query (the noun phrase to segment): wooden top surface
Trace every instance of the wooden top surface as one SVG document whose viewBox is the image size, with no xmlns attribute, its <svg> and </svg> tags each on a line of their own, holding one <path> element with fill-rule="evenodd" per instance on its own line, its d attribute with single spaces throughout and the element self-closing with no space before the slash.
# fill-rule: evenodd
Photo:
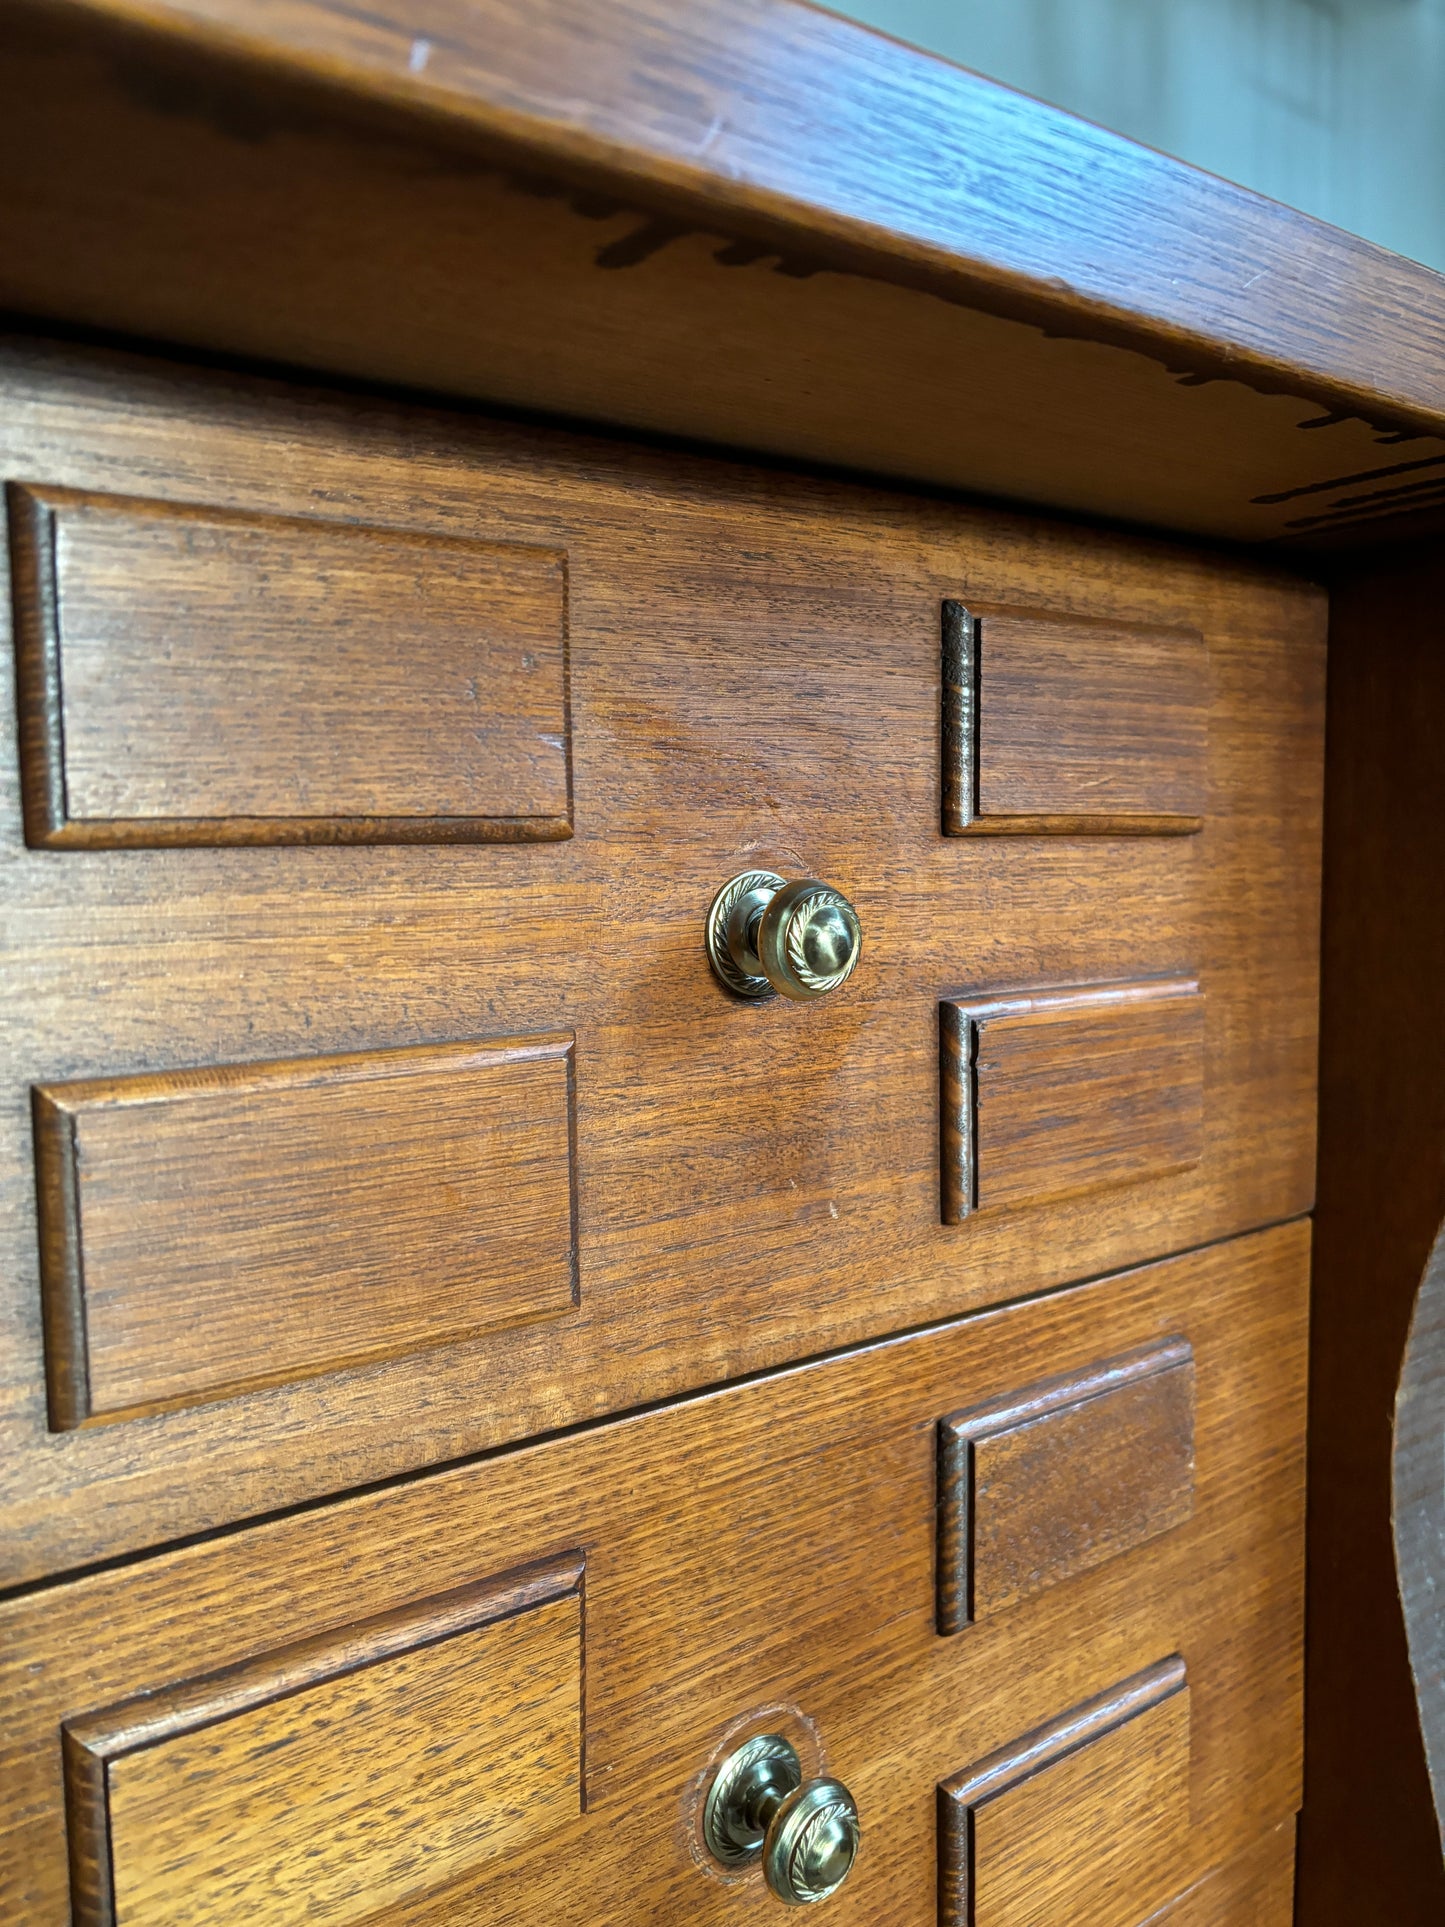
<svg viewBox="0 0 1445 1927">
<path fill-rule="evenodd" d="M 443 117 L 589 170 L 598 168 L 723 209 L 763 215 L 816 239 L 865 251 L 872 273 L 927 277 L 987 311 L 1126 333 L 1225 357 L 1245 377 L 1312 378 L 1353 408 L 1426 414 L 1445 427 L 1445 281 L 1428 268 L 800 0 L 393 0 L 365 11 L 340 0 L 81 0 L 84 11 L 148 25 Z"/>
<path fill-rule="evenodd" d="M 17 214 L 1 224 L 13 259 L 0 276 L 0 302 L 23 313 L 600 418 L 783 454 L 1243 539 L 1310 538 L 1432 506 L 1445 468 L 1445 280 L 1421 266 L 797 0 L 391 0 L 366 11 L 339 0 L 36 0 L 9 10 L 0 54 L 24 44 L 0 84 L 15 100 L 9 158 L 44 182 L 31 230 Z M 186 147 L 203 121 L 216 141 L 322 141 L 374 262 L 403 203 L 368 204 L 355 151 L 357 110 L 378 112 L 364 166 L 401 143 L 410 149 L 411 227 L 440 219 L 415 164 L 420 149 L 504 159 L 510 193 L 534 193 L 522 235 L 494 236 L 521 333 L 551 329 L 553 370 L 526 369 L 496 313 L 478 317 L 477 204 L 436 243 L 451 254 L 459 325 L 438 326 L 447 293 L 410 282 L 408 312 L 382 316 L 384 276 L 361 298 L 335 260 L 331 298 L 260 300 L 272 265 L 246 248 L 249 280 L 233 289 L 196 261 L 197 224 L 186 235 L 192 274 L 128 232 L 132 276 L 112 267 L 77 207 L 98 170 L 45 152 L 21 108 L 50 90 L 110 89 L 130 114 L 169 115 L 173 163 L 105 215 L 111 226 L 165 225 L 155 186 L 176 203 L 176 249 L 205 170 Z M 584 265 L 567 261 L 566 223 L 587 233 L 586 297 L 606 310 L 589 338 L 569 339 L 540 290 Z M 218 74 L 233 88 L 304 87 L 314 114 L 241 131 L 214 92 Z M 232 158 L 224 218 L 232 224 L 269 193 L 244 156 Z M 641 318 L 601 285 L 619 267 L 648 270 Z M 117 129 L 106 147 L 105 174 L 139 169 L 136 128 Z M 177 59 L 204 63 L 163 101 L 144 65 Z M 276 284 L 306 249 L 269 210 Z M 292 200 L 315 191 L 320 150 L 288 157 Z M 649 365 L 634 395 L 615 364 L 625 351 Z M 48 79 L 34 68 L 35 28 L 50 36 Z M 63 271 L 45 263 L 47 233 L 70 254 Z M 237 304 L 270 311 L 267 327 L 234 317 Z M 106 53 L 105 25 L 123 30 L 127 50 Z M 329 112 L 351 117 L 350 136 L 322 127 Z M 695 365 L 704 348 L 728 373 Z"/>
</svg>

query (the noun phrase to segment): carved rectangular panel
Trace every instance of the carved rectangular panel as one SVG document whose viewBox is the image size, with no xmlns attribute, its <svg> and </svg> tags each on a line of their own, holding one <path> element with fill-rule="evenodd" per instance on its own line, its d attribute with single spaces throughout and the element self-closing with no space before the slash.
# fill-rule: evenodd
<svg viewBox="0 0 1445 1927">
<path fill-rule="evenodd" d="M 1194 1362 L 1189 1341 L 1177 1338 L 1108 1361 L 1081 1375 L 1056 1378 L 944 1418 L 939 1426 L 938 1630 L 947 1635 L 1147 1542 L 1187 1521 L 1192 1514 L 1194 1485 Z"/>
<path fill-rule="evenodd" d="M 570 1312 L 577 1294 L 573 1199 L 573 1039 L 557 1034 L 48 1085 L 34 1091 L 50 1421 L 59 1430 L 432 1347 L 501 1326 Z"/>
<path fill-rule="evenodd" d="M 26 839 L 43 846 L 534 840 L 570 836 L 564 557 L 546 549 L 443 538 L 431 534 L 12 484 L 8 496 L 15 599 Z"/>
<path fill-rule="evenodd" d="M 945 833 L 1186 833 L 1198 830 L 1206 805 L 1209 674 L 1206 646 L 1198 632 L 1127 626 L 1023 612 L 974 612 L 951 600 L 943 605 L 943 826 Z"/>
<path fill-rule="evenodd" d="M 1183 1660 L 1174 1655 L 939 1785 L 940 1927 L 1134 1927 L 1179 1893 L 1189 1824 L 1189 1698 Z"/>
<path fill-rule="evenodd" d="M 582 1560 L 579 1555 L 467 1587 L 68 1723 L 63 1732 L 75 1927 L 210 1927 L 218 1921 L 346 1923 L 370 1916 L 541 1836 L 581 1811 Z"/>
<path fill-rule="evenodd" d="M 1203 1153 L 1203 996 L 1196 981 L 1181 977 L 948 1001 L 941 1005 L 942 1207 L 944 1222 L 957 1222 L 978 1208 L 1024 1204 L 1192 1166 Z"/>
</svg>

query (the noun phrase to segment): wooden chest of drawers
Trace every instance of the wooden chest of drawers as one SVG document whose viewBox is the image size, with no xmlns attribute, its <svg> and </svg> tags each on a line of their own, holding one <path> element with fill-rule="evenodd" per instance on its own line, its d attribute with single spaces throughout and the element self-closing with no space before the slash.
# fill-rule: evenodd
<svg viewBox="0 0 1445 1927">
<path fill-rule="evenodd" d="M 702 1800 L 715 1767 L 750 1732 L 786 1733 L 809 1771 L 838 1774 L 863 1814 L 864 1847 L 832 1910 L 845 1920 L 1135 1923 L 1148 1919 L 1285 1922 L 1299 1766 L 1306 1230 L 1296 1224 L 399 1485 L 71 1583 L 8 1609 L 3 1702 L 16 1807 L 0 1895 L 14 1918 L 91 1923 L 291 1919 L 540 1922 L 729 1919 L 774 1906 L 755 1867 L 728 1876 L 702 1844 Z M 977 1412 L 971 1469 L 940 1480 L 940 1436 Z M 1222 1896 L 1258 1881 L 1257 1913 Z"/>
<path fill-rule="evenodd" d="M 689 457 L 14 343 L 5 456 L 18 688 L 11 891 L 25 919 L 9 1065 L 12 1323 L 5 1500 L 14 1578 L 27 1581 L 682 1393 L 676 1405 L 17 1600 L 11 1734 L 27 1822 L 3 1875 L 21 1917 L 103 1927 L 232 1919 L 633 1920 L 640 1886 L 673 1918 L 723 1918 L 761 1878 L 709 1860 L 698 1800 L 729 1746 L 766 1727 L 847 1781 L 868 1838 L 842 1914 L 1012 1926 L 1062 1915 L 1128 1927 L 1169 1903 L 1204 1907 L 1246 1845 L 1276 1881 L 1297 1799 L 1305 1238 L 1297 1219 L 1310 1203 L 1322 648 L 1318 594 L 1280 575 L 1163 546 Z M 704 913 L 730 874 L 771 869 L 832 878 L 857 905 L 864 954 L 844 988 L 812 1003 L 735 997 L 708 968 Z M 921 1335 L 699 1398 L 698 1389 L 899 1330 Z M 1210 1251 L 1059 1293 L 1063 1284 L 1199 1245 Z"/>
<path fill-rule="evenodd" d="M 1297 1927 L 1375 1927 L 1342 1875 L 1340 1689 L 1307 1687 L 1341 1668 L 1342 1524 L 1394 1381 L 1345 1314 L 1369 1238 L 1350 1155 L 1387 1191 L 1402 1060 L 1339 899 L 1376 865 L 1373 958 L 1429 1055 L 1445 1025 L 1392 933 L 1429 926 L 1416 870 L 1326 802 L 1326 632 L 1332 621 L 1334 795 L 1399 826 L 1348 774 L 1381 767 L 1369 626 L 1378 600 L 1397 656 L 1421 635 L 1439 563 L 1345 593 L 1293 545 L 1390 522 L 1445 457 L 1402 315 L 1445 311 L 1376 256 L 1395 392 L 1366 392 L 1339 359 L 1366 339 L 1347 251 L 1168 165 L 1130 200 L 1120 265 L 1056 210 L 1037 259 L 1020 219 L 966 179 L 955 115 L 994 125 L 1003 96 L 784 0 L 737 11 L 415 4 L 367 22 L 327 0 L 29 0 L 0 26 L 0 153 L 23 192 L 0 205 L 0 436 L 8 691 L 0 727 L 0 1917 L 31 1927 L 426 1927 L 760 1921 L 815 1901 L 861 1927 L 1284 1927 L 1296 1919 L 1296 1814 L 1309 1781 Z M 1080 128 L 1058 162 L 1016 145 L 1018 208 L 1056 179 L 1114 179 Z M 1444 1869 L 1397 1859 L 1382 1927 L 1423 1927 Z M 1306 1389 L 1321 1046 L 1328 1108 L 1312 1411 Z M 1399 1279 L 1433 1194 L 1417 1170 L 1377 1237 Z M 1293 300 L 1315 248 L 1333 321 L 1309 334 Z M 1311 1645 L 1305 1643 L 1307 1450 L 1338 1476 L 1313 1488 Z M 1195 307 L 1157 265 L 1197 227 Z M 808 119 L 816 81 L 837 137 L 821 174 Z M 915 170 L 895 195 L 871 114 Z M 1252 248 L 1279 264 L 1274 295 L 1251 295 Z M 1322 843 L 1329 1017 L 1320 1034 Z"/>
<path fill-rule="evenodd" d="M 564 436 L 15 347 L 5 448 L 30 850 L 10 817 L 23 1015 L 8 1056 L 7 1188 L 12 1199 L 5 1495 L 13 1578 L 92 1560 L 1296 1216 L 1311 1202 L 1322 660 L 1320 598 L 1291 579 L 1142 542 Z M 745 869 L 828 878 L 858 906 L 864 960 L 843 990 L 810 1004 L 733 998 L 707 967 L 702 924 L 717 888 Z M 940 736 L 951 689 L 944 610 L 973 613 L 980 811 L 960 835 L 943 822 L 960 740 Z M 1054 768 L 1026 748 L 1048 715 Z"/>
</svg>

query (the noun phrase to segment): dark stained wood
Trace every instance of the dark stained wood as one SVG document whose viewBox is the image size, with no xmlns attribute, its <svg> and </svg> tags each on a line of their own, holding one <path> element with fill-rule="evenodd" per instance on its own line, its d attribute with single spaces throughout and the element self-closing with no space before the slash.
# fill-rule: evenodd
<svg viewBox="0 0 1445 1927">
<path fill-rule="evenodd" d="M 1031 1203 L 1193 1166 L 1203 1153 L 1205 1000 L 1195 979 L 1177 978 L 947 1000 L 941 1007 L 942 1213 L 945 1223 L 958 1223 L 978 1210 Z"/>
<path fill-rule="evenodd" d="M 11 1 L 0 27 L 0 303 L 15 311 L 332 372 L 523 405 L 1136 521 L 1249 539 L 1375 531 L 1413 503 L 1445 500 L 1445 401 L 1439 280 L 1426 269 L 814 8 L 773 0 L 741 11 L 728 0 L 431 1 L 360 12 L 338 0 Z"/>
<path fill-rule="evenodd" d="M 1091 1927 L 1131 1927 L 1176 1893 L 1189 1820 L 1190 1712 L 1185 1663 L 1175 1654 L 1006 1746 L 939 1786 L 939 1927 L 1028 1927 L 1047 1920 L 1088 1920 Z"/>
<path fill-rule="evenodd" d="M 265 1922 L 358 1920 L 548 1831 L 581 1809 L 581 1559 L 571 1559 L 469 1586 L 232 1668 L 65 1724 L 67 1816 L 76 1927 L 199 1927 L 229 1916 Z"/>
<path fill-rule="evenodd" d="M 1415 1305 L 1396 1400 L 1392 1463 L 1392 1512 L 1397 1570 L 1422 1737 L 1443 1844 L 1445 1849 L 1445 1614 L 1440 1607 L 1445 1594 L 1445 1369 L 1445 1235 L 1437 1236 Z"/>
<path fill-rule="evenodd" d="M 238 515 L 209 508 L 9 484 L 26 833 L 35 846 L 119 847 L 170 844 L 542 840 L 570 835 L 564 558 L 547 551 L 459 541 L 344 523 Z"/>
<path fill-rule="evenodd" d="M 24 849 L 12 753 L 0 759 L 9 1021 L 0 1040 L 0 1537 L 9 1584 L 1090 1275 L 1303 1212 L 1312 1199 L 1323 601 L 1315 589 L 1258 565 L 926 500 L 467 417 L 27 343 L 8 351 L 0 465 L 46 484 L 286 517 L 337 505 L 369 525 L 568 554 L 575 836 L 556 844 L 58 852 Z M 579 1301 L 576 1312 L 229 1398 L 57 1436 L 48 1429 L 28 1088 L 240 1063 L 575 1032 Z M 1083 620 L 1203 633 L 1212 663 L 1209 827 L 1201 837 L 943 839 L 939 833 L 939 607 L 964 577 L 988 607 L 1035 601 Z M 1202 1155 L 1169 1171 L 1150 1143 L 1151 1174 L 939 1222 L 938 1007 L 942 996 L 972 1003 L 1014 986 L 1093 985 L 1182 975 L 1207 989 Z M 758 864 L 833 881 L 860 909 L 864 961 L 844 992 L 813 1005 L 740 1006 L 713 979 L 701 942 L 707 906 L 726 877 Z M 1098 1172 L 1082 1131 L 1065 1161 L 1076 1186 Z"/>
<path fill-rule="evenodd" d="M 949 833 L 1188 833 L 1198 829 L 1206 806 L 1206 744 L 1209 694 L 1207 653 L 1199 634 L 1124 629 L 1023 612 L 974 613 L 953 602 L 944 604 L 944 832 Z"/>
<path fill-rule="evenodd" d="M 247 1387 L 333 1371 L 349 1362 L 422 1350 L 492 1327 L 559 1317 L 577 1304 L 573 1183 L 573 1038 L 562 1034 L 48 1085 L 34 1094 L 51 1423 L 61 1429 L 229 1395 Z"/>
<path fill-rule="evenodd" d="M 782 1728 L 794 1736 L 809 1774 L 824 1764 L 853 1790 L 863 1818 L 864 1852 L 831 1909 L 849 1927 L 931 1927 L 936 1920 L 936 1784 L 1177 1653 L 1188 1665 L 1188 1815 L 1171 1862 L 1170 1899 L 1274 1834 L 1298 1804 L 1307 1225 L 1294 1224 L 1091 1285 L 511 1451 L 70 1581 L 0 1604 L 0 1724 L 7 1803 L 0 1839 L 0 1915 L 37 1927 L 64 1927 L 70 1913 L 60 1727 L 151 1694 L 315 1640 L 348 1639 L 379 1614 L 417 1607 L 524 1561 L 564 1560 L 585 1546 L 585 1810 L 501 1855 L 395 1903 L 390 1918 L 417 1927 L 477 1919 L 503 1927 L 635 1926 L 639 1917 L 708 1924 L 776 1912 L 755 1871 L 725 1879 L 707 1868 L 695 1832 L 711 1771 L 743 1735 Z M 1198 1371 L 1198 1483 L 1194 1516 L 1177 1530 L 948 1640 L 933 1627 L 934 1462 L 937 1413 L 1030 1383 L 1046 1361 L 1076 1375 L 1174 1331 L 1189 1339 Z M 384 1750 L 338 1759 L 337 1798 L 386 1770 Z M 417 1655 L 418 1666 L 459 1647 L 454 1638 Z M 1060 1857 L 1046 1871 L 1064 1882 L 1076 1871 Z M 230 1760 L 224 1724 L 207 1729 Z M 254 1770 L 284 1774 L 284 1754 Z M 270 1706 L 305 1708 L 306 1691 Z"/>
<path fill-rule="evenodd" d="M 1179 1338 L 1100 1365 L 1080 1376 L 1055 1379 L 939 1422 L 938 1626 L 948 1635 L 1183 1524 L 1192 1511 L 1194 1475 L 1194 1369 L 1188 1342 Z"/>
<path fill-rule="evenodd" d="M 1398 1387 L 1416 1295 L 1445 1212 L 1445 1009 L 1439 963 L 1445 952 L 1445 758 L 1441 752 L 1445 667 L 1440 631 L 1445 569 L 1438 544 L 1341 579 L 1332 596 L 1318 1234 L 1311 1316 L 1310 1560 L 1306 1796 L 1300 1824 L 1299 1927 L 1436 1927 L 1445 1915 L 1445 1869 L 1410 1668 L 1391 1531 L 1392 1441 Z"/>
</svg>

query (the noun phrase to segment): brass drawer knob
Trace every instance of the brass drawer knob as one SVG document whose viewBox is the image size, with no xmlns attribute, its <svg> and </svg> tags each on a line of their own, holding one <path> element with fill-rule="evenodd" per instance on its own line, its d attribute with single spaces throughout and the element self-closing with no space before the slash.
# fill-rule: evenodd
<svg viewBox="0 0 1445 1927">
<path fill-rule="evenodd" d="M 856 909 L 839 891 L 813 878 L 788 882 L 776 873 L 749 870 L 731 878 L 716 895 L 709 910 L 706 929 L 707 950 L 714 972 L 727 987 L 741 996 L 758 1000 L 779 993 L 798 1001 L 809 1001 L 839 988 L 853 972 L 861 955 L 862 933 Z"/>
<path fill-rule="evenodd" d="M 723 1762 L 714 1778 L 704 1806 L 704 1837 L 710 1852 L 725 1866 L 740 1867 L 761 1857 L 765 1880 L 771 1892 L 786 1905 L 815 1904 L 838 1890 L 852 1868 L 862 1838 L 857 1806 L 843 1783 L 826 1777 L 804 1782 L 797 1752 L 782 1735 L 760 1735 L 746 1742 Z"/>
</svg>

